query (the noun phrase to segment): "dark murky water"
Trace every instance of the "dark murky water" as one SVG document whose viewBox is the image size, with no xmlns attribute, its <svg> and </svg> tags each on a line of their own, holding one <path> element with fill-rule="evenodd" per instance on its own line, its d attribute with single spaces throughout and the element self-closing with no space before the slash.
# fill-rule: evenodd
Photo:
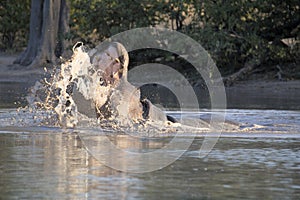
<svg viewBox="0 0 300 200">
<path fill-rule="evenodd" d="M 89 154 L 76 130 L 63 130 L 59 128 L 41 127 L 4 127 L 0 125 L 0 199 L 300 199 L 300 111 L 272 110 L 238 110 L 228 110 L 227 115 L 228 119 L 248 125 L 255 124 L 259 125 L 256 132 L 246 131 L 222 134 L 212 151 L 204 158 L 199 158 L 199 149 L 203 141 L 203 134 L 196 137 L 191 146 L 177 161 L 159 170 L 146 173 L 127 173 L 118 171 L 106 166 Z M 171 137 L 149 138 L 136 138 L 132 141 L 131 136 L 115 134 L 109 138 L 125 150 L 147 151 L 161 148 L 170 141 Z M 14 101 L 19 101 L 24 93 L 24 85 L 11 85 L 9 90 L 1 82 L 1 89 L 0 108 L 15 107 Z M 1 117 L 10 115 L 11 109 L 0 109 Z M 119 159 L 123 166 L 131 164 L 124 158 L 116 158 L 112 156 L 112 160 Z M 189 113 L 190 116 L 195 116 L 209 114 L 208 110 L 201 113 Z M 147 165 L 157 161 L 150 160 L 140 165 Z M 185 140 L 187 136 L 183 136 L 180 140 Z M 86 129 L 87 134 L 92 129 Z M 99 135 L 99 139 L 106 136 Z M 176 151 L 184 151 L 183 148 Z"/>
</svg>

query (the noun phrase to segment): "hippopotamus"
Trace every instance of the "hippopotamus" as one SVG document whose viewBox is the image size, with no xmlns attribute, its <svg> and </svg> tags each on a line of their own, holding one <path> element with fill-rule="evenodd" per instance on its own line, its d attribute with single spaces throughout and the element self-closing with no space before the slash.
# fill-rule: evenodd
<svg viewBox="0 0 300 200">
<path fill-rule="evenodd" d="M 175 131 L 181 130 L 196 131 L 210 131 L 210 119 L 180 119 L 180 122 L 174 118 L 165 114 L 163 110 L 154 105 L 147 99 L 141 99 L 141 94 L 140 89 L 131 84 L 127 79 L 128 71 L 129 57 L 128 53 L 123 45 L 117 42 L 105 42 L 90 50 L 86 50 L 86 47 L 81 43 L 76 44 L 73 48 L 73 55 L 70 60 L 62 64 L 57 74 L 54 75 L 52 87 L 56 90 L 49 90 L 53 92 L 59 89 L 60 92 L 54 102 L 58 99 L 57 105 L 50 105 L 46 107 L 53 107 L 58 116 L 59 122 L 62 127 L 75 127 L 78 123 L 78 115 L 82 114 L 91 119 L 96 119 L 100 126 L 111 127 L 146 127 L 147 124 L 157 130 Z M 225 120 L 225 128 L 229 130 L 238 129 L 239 124 Z M 223 122 L 217 120 L 217 127 L 222 126 Z M 50 95 L 55 97 L 55 93 Z"/>
<path fill-rule="evenodd" d="M 129 59 L 128 53 L 123 45 L 117 42 L 111 42 L 102 44 L 93 49 L 86 51 L 83 45 L 76 45 L 72 51 L 83 54 L 79 58 L 73 57 L 73 61 L 69 64 L 72 66 L 71 73 L 69 78 L 70 82 L 66 88 L 67 94 L 71 96 L 76 105 L 79 112 L 82 113 L 91 118 L 96 117 L 98 121 L 111 120 L 117 121 L 120 125 L 130 125 L 130 123 L 136 123 L 157 122 L 165 124 L 176 123 L 177 121 L 172 117 L 167 115 L 159 108 L 154 105 L 147 99 L 141 99 L 140 89 L 131 84 L 127 79 Z M 67 98 L 71 99 L 69 96 Z"/>
</svg>

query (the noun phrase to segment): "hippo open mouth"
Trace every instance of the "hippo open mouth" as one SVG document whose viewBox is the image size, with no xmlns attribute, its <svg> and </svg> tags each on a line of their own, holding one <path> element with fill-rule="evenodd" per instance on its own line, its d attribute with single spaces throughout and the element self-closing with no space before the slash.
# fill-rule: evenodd
<svg viewBox="0 0 300 200">
<path fill-rule="evenodd" d="M 71 66 L 69 81 L 66 86 L 67 93 L 65 98 L 73 100 L 61 101 L 66 103 L 63 106 L 59 104 L 56 108 L 57 113 L 65 118 L 72 116 L 72 112 L 68 110 L 69 116 L 61 115 L 67 107 L 71 107 L 72 103 L 77 104 L 75 110 L 91 118 L 96 118 L 100 121 L 106 120 L 114 120 L 119 124 L 127 126 L 133 123 L 138 123 L 155 122 L 163 124 L 174 123 L 178 122 L 172 117 L 167 115 L 159 108 L 154 105 L 147 99 L 141 99 L 140 90 L 127 81 L 128 68 L 129 58 L 128 53 L 123 45 L 116 42 L 101 44 L 93 49 L 86 51 L 84 45 L 76 45 L 73 50 L 74 54 L 71 62 L 63 65 Z M 69 121 L 66 119 L 61 119 L 61 121 Z"/>
</svg>

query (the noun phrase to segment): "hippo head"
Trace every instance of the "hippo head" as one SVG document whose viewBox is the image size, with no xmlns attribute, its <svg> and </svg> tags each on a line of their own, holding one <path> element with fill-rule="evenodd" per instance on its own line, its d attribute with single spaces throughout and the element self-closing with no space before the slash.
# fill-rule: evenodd
<svg viewBox="0 0 300 200">
<path fill-rule="evenodd" d="M 116 42 L 112 42 L 110 43 L 103 43 L 98 46 L 89 53 L 90 54 L 91 62 L 93 66 L 96 71 L 102 71 L 102 81 L 109 85 L 113 86 L 118 84 L 121 78 L 127 80 L 127 76 L 128 68 L 129 57 L 127 52 L 125 48 L 122 44 Z"/>
</svg>

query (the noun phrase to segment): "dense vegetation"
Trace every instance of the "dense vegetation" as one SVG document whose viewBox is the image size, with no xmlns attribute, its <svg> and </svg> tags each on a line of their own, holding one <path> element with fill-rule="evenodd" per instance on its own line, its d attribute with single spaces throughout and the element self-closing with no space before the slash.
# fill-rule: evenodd
<svg viewBox="0 0 300 200">
<path fill-rule="evenodd" d="M 212 56 L 219 68 L 228 73 L 233 73 L 244 67 L 247 62 L 257 61 L 258 65 L 262 64 L 270 66 L 288 63 L 299 63 L 300 53 L 300 9 L 299 0 L 271 0 L 267 1 L 261 0 L 167 0 L 130 0 L 126 1 L 120 0 L 73 0 L 69 2 L 70 8 L 70 32 L 65 35 L 73 43 L 78 40 L 82 40 L 91 46 L 108 37 L 119 32 L 138 27 L 162 25 L 184 33 L 199 41 Z M 24 47 L 28 38 L 29 28 L 30 0 L 19 1 L 3 0 L 0 4 L 0 32 L 1 42 L 0 47 L 1 51 L 17 51 Z"/>
<path fill-rule="evenodd" d="M 6 0 L 2 0 L 4 1 L 0 1 L 0 37 L 1 41 L 0 46 L 0 51 L 19 51 L 22 47 L 26 46 L 26 43 L 28 39 L 29 30 L 30 10 L 30 0 L 14 1 Z"/>
</svg>

